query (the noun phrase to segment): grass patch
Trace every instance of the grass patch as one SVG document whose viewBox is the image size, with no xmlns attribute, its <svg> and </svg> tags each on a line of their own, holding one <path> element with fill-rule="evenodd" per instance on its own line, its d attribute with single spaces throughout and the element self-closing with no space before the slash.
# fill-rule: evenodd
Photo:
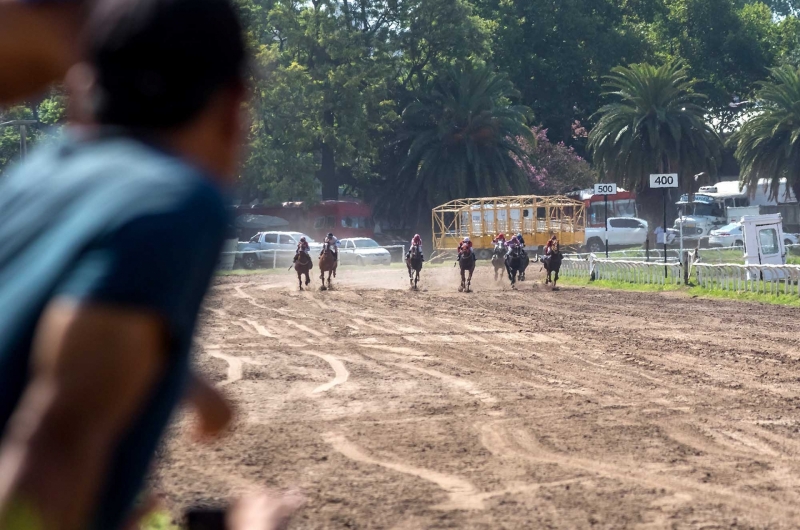
<svg viewBox="0 0 800 530">
<path fill-rule="evenodd" d="M 139 524 L 139 530 L 181 530 L 181 527 L 173 523 L 170 513 L 157 511 L 146 516 Z"/>
<path fill-rule="evenodd" d="M 793 307 L 800 307 L 800 299 L 797 295 L 785 294 L 774 295 L 762 293 L 729 291 L 718 289 L 709 289 L 693 285 L 687 286 L 670 284 L 666 285 L 638 284 L 612 280 L 600 280 L 592 282 L 585 278 L 569 278 L 561 277 L 558 282 L 568 285 L 602 289 L 612 289 L 637 292 L 682 292 L 690 296 L 725 299 L 748 302 L 754 302 Z"/>
</svg>

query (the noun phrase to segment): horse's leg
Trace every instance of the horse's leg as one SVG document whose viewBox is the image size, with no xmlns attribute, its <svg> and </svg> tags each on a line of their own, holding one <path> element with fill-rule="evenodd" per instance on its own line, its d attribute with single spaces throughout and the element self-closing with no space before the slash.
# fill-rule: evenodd
<svg viewBox="0 0 800 530">
<path fill-rule="evenodd" d="M 470 288 L 471 284 L 471 280 L 473 275 L 474 269 L 474 264 L 473 262 L 473 266 L 469 271 L 469 275 L 467 281 L 466 291 L 469 292 L 471 292 Z"/>
<path fill-rule="evenodd" d="M 299 286 L 299 288 L 302 292 L 303 289 L 302 282 L 302 273 L 298 271 L 297 274 Z"/>
</svg>

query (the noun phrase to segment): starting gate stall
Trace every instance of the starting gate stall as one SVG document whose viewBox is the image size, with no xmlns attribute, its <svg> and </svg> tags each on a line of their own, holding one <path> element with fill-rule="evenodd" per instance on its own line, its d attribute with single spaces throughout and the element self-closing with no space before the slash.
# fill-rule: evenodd
<svg viewBox="0 0 800 530">
<path fill-rule="evenodd" d="M 552 235 L 556 235 L 563 247 L 584 245 L 585 221 L 585 206 L 583 202 L 564 196 L 541 196 L 527 195 L 455 200 L 432 209 L 433 243 L 435 251 L 439 253 L 456 250 L 463 237 L 469 236 L 480 259 L 490 259 L 493 250 L 492 239 L 501 232 L 509 236 L 522 232 L 527 248 L 544 246 Z"/>
</svg>

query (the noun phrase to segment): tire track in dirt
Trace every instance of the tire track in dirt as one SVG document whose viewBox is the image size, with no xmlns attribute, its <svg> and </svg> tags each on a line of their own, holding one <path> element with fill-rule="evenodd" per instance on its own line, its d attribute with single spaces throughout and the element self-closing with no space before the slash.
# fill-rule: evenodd
<svg viewBox="0 0 800 530">
<path fill-rule="evenodd" d="M 448 502 L 437 505 L 432 508 L 442 510 L 481 510 L 485 508 L 484 501 L 476 487 L 468 481 L 459 477 L 427 469 L 390 461 L 379 460 L 368 455 L 359 447 L 347 439 L 344 435 L 332 432 L 323 434 L 323 439 L 342 455 L 354 461 L 370 465 L 382 467 L 396 472 L 416 477 L 434 483 L 449 494 Z"/>
<path fill-rule="evenodd" d="M 220 359 L 224 361 L 228 364 L 226 379 L 218 384 L 220 386 L 224 386 L 229 385 L 243 378 L 243 361 L 237 357 L 224 354 L 217 350 L 209 349 L 205 352 L 212 357 Z"/>
<path fill-rule="evenodd" d="M 335 377 L 330 381 L 316 388 L 312 392 L 312 394 L 317 394 L 325 392 L 332 389 L 337 386 L 341 385 L 348 381 L 350 374 L 343 363 L 331 355 L 314 352 L 305 350 L 303 353 L 317 357 L 327 362 L 334 371 Z"/>
<path fill-rule="evenodd" d="M 665 489 L 692 496 L 691 501 L 706 499 L 746 507 L 750 516 L 756 516 L 758 522 L 770 521 L 776 515 L 787 517 L 797 517 L 797 509 L 775 502 L 770 499 L 737 491 L 731 488 L 718 485 L 704 484 L 662 474 L 658 475 L 642 472 L 641 467 L 634 464 L 626 464 L 605 462 L 555 453 L 538 444 L 530 434 L 521 429 L 511 432 L 504 426 L 505 420 L 501 420 L 478 425 L 481 443 L 497 457 L 516 458 L 542 464 L 556 464 L 562 467 L 604 476 L 622 482 L 633 482 L 645 488 Z"/>
</svg>

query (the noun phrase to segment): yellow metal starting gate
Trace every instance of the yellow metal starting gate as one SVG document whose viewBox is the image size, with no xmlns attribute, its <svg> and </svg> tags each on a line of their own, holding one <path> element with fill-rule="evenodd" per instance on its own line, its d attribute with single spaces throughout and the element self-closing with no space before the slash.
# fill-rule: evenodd
<svg viewBox="0 0 800 530">
<path fill-rule="evenodd" d="M 538 196 L 528 195 L 454 200 L 432 210 L 434 249 L 439 252 L 457 249 L 460 241 L 466 236 L 470 237 L 479 258 L 486 259 L 491 256 L 493 238 L 499 233 L 505 233 L 507 238 L 522 232 L 527 247 L 537 247 L 545 244 L 552 235 L 557 235 L 561 246 L 580 246 L 584 244 L 585 221 L 585 208 L 582 202 L 563 196 Z"/>
</svg>

